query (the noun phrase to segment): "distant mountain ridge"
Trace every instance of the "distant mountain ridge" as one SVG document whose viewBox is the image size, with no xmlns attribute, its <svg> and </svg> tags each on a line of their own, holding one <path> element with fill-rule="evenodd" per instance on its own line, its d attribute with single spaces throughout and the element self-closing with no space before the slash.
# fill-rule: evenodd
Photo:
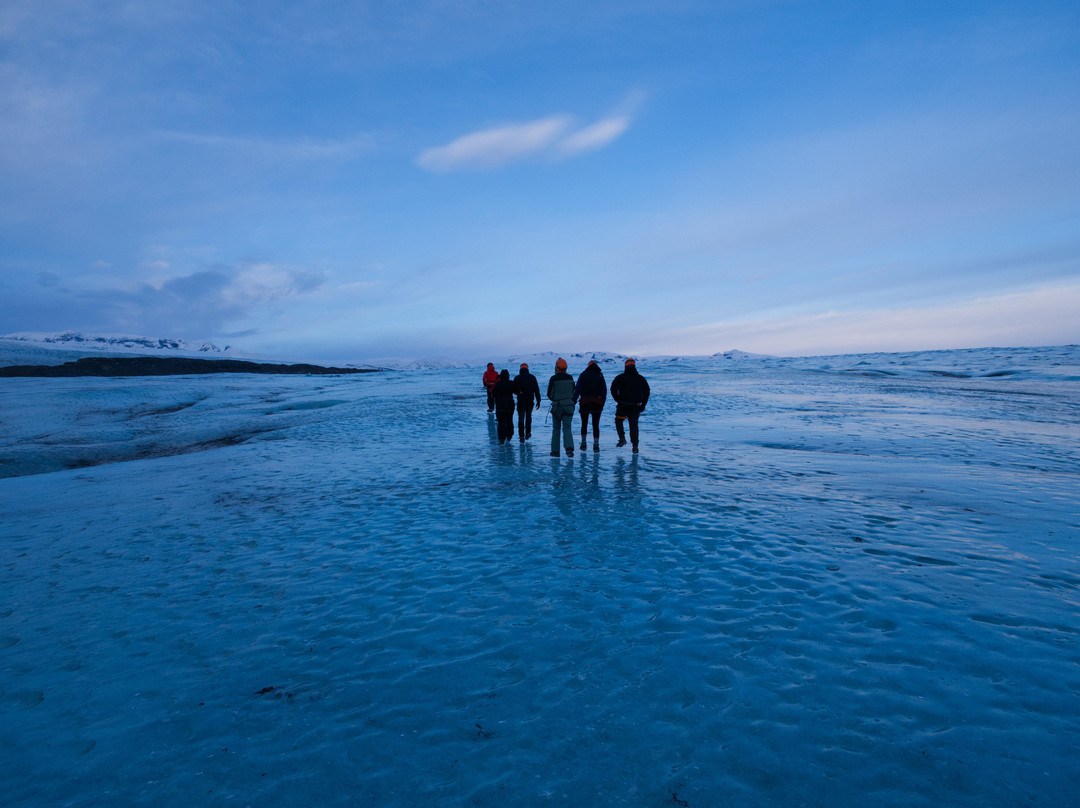
<svg viewBox="0 0 1080 808">
<path fill-rule="evenodd" d="M 1070 382 L 1080 381 L 1080 345 L 965 348 L 788 357 L 729 350 L 706 355 L 649 355 L 596 351 L 490 352 L 487 356 L 454 358 L 436 355 L 371 359 L 359 362 L 342 357 L 334 361 L 252 355 L 229 346 L 221 348 L 207 341 L 200 345 L 180 339 L 124 335 L 96 335 L 70 330 L 57 332 L 22 332 L 0 335 L 0 367 L 45 366 L 57 368 L 76 363 L 83 358 L 153 357 L 163 361 L 180 356 L 208 363 L 240 359 L 257 363 L 293 367 L 291 371 L 269 368 L 257 372 L 351 372 L 358 370 L 434 371 L 482 369 L 489 361 L 516 374 L 521 363 L 527 363 L 534 374 L 544 377 L 553 370 L 556 358 L 566 358 L 571 375 L 579 374 L 591 359 L 597 361 L 608 375 L 621 370 L 625 359 L 633 355 L 646 375 L 656 369 L 704 366 L 745 370 L 762 363 L 817 372 L 919 378 L 992 378 L 1037 377 Z M 201 370 L 190 369 L 186 372 L 222 372 L 203 365 Z M 296 370 L 301 365 L 313 365 L 325 370 Z M 70 375 L 70 371 L 57 370 L 53 375 Z M 46 375 L 33 370 L 20 375 Z M 131 368 L 139 367 L 139 362 L 128 362 Z M 180 364 L 172 362 L 170 373 Z"/>
<path fill-rule="evenodd" d="M 22 332 L 0 335 L 0 339 L 4 339 L 73 348 L 116 349 L 124 349 L 212 353 L 224 353 L 230 351 L 230 346 L 220 348 L 212 343 L 206 342 L 197 347 L 181 339 L 165 338 L 154 338 L 132 335 L 88 335 L 73 331 L 55 332 Z"/>
<path fill-rule="evenodd" d="M 87 354 L 186 355 L 225 354 L 261 362 L 274 361 L 271 357 L 255 356 L 229 346 L 219 347 L 211 342 L 193 343 L 182 339 L 120 334 L 89 334 L 72 330 L 53 332 L 19 332 L 0 335 L 11 355 L 4 354 L 0 359 L 0 364 L 57 364 L 57 359 L 74 359 Z M 504 354 L 501 358 L 452 358 L 445 356 L 400 357 L 371 359 L 361 363 L 340 359 L 335 363 L 316 361 L 311 364 L 329 365 L 334 363 L 347 368 L 389 369 L 406 371 L 460 369 L 485 366 L 489 361 L 516 371 L 522 362 L 535 369 L 542 369 L 552 365 L 560 356 L 566 359 L 572 368 L 579 370 L 594 359 L 604 368 L 621 369 L 629 354 L 604 351 L 543 352 Z M 655 364 L 707 358 L 733 360 L 765 358 L 761 355 L 732 350 L 707 356 L 634 356 L 640 362 Z"/>
<path fill-rule="evenodd" d="M 633 356 L 638 362 L 655 365 L 660 363 L 707 359 L 746 360 L 772 358 L 765 355 L 749 353 L 737 350 L 731 350 L 710 355 L 667 355 L 645 356 L 634 354 L 626 354 L 603 351 L 562 353 L 550 351 L 535 353 L 509 355 L 503 366 L 516 369 L 521 362 L 529 364 L 530 368 L 551 365 L 560 357 L 566 359 L 571 367 L 582 367 L 591 361 L 595 361 L 603 367 L 612 367 L 621 368 L 627 359 Z"/>
</svg>

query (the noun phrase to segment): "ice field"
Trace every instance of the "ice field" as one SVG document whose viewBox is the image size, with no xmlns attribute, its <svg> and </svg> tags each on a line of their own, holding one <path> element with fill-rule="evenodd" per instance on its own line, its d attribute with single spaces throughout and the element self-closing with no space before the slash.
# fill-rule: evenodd
<svg viewBox="0 0 1080 808">
<path fill-rule="evenodd" d="M 615 448 L 612 403 L 604 411 L 600 452 L 551 459 L 543 410 L 535 414 L 532 442 L 499 446 L 475 368 L 321 377 L 248 375 L 0 380 L 0 729 L 6 806 L 196 805 L 519 806 L 1076 806 L 1080 788 L 1080 347 L 785 359 L 731 357 L 638 363 L 654 394 L 641 423 L 641 455 Z M 543 389 L 552 370 L 533 365 Z"/>
</svg>

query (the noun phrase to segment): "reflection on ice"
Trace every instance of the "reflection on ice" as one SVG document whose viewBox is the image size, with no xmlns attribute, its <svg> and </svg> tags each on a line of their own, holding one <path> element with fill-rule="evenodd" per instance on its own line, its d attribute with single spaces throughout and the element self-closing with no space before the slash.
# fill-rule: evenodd
<svg viewBox="0 0 1080 808">
<path fill-rule="evenodd" d="M 531 441 L 500 446 L 471 369 L 323 378 L 10 379 L 0 384 L 0 505 L 5 513 L 0 588 L 0 730 L 11 773 L 4 785 L 8 804 L 244 804 L 649 805 L 1068 805 L 1079 788 L 1080 624 L 1077 348 L 1057 348 L 785 360 L 723 357 L 641 364 L 653 390 L 638 457 L 615 447 L 610 411 L 604 414 L 600 452 L 548 458 L 549 430 L 537 412 Z"/>
</svg>

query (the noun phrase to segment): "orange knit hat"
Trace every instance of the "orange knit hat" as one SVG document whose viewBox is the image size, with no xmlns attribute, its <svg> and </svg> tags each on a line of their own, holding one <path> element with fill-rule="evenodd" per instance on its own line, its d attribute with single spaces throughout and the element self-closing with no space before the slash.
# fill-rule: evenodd
<svg viewBox="0 0 1080 808">
<path fill-rule="evenodd" d="M 568 366 L 566 360 L 560 357 L 560 358 L 556 360 L 555 366 L 556 370 L 562 371 L 566 370 Z"/>
</svg>

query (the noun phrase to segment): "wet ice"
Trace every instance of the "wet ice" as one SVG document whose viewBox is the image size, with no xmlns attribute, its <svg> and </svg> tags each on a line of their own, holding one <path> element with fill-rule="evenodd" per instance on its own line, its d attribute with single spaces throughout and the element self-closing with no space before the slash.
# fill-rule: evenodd
<svg viewBox="0 0 1080 808">
<path fill-rule="evenodd" d="M 8 804 L 243 804 L 656 805 L 1070 805 L 1080 785 L 1080 572 L 1077 494 L 1080 352 L 1074 347 L 799 359 L 718 358 L 640 363 L 654 390 L 637 458 L 616 448 L 610 412 L 605 412 L 600 453 L 552 460 L 540 411 L 531 444 L 498 446 L 477 382 L 483 367 L 329 378 L 236 376 L 141 379 L 5 379 L 0 387 L 3 525 L 0 609 L 0 733 L 9 763 Z"/>
</svg>

